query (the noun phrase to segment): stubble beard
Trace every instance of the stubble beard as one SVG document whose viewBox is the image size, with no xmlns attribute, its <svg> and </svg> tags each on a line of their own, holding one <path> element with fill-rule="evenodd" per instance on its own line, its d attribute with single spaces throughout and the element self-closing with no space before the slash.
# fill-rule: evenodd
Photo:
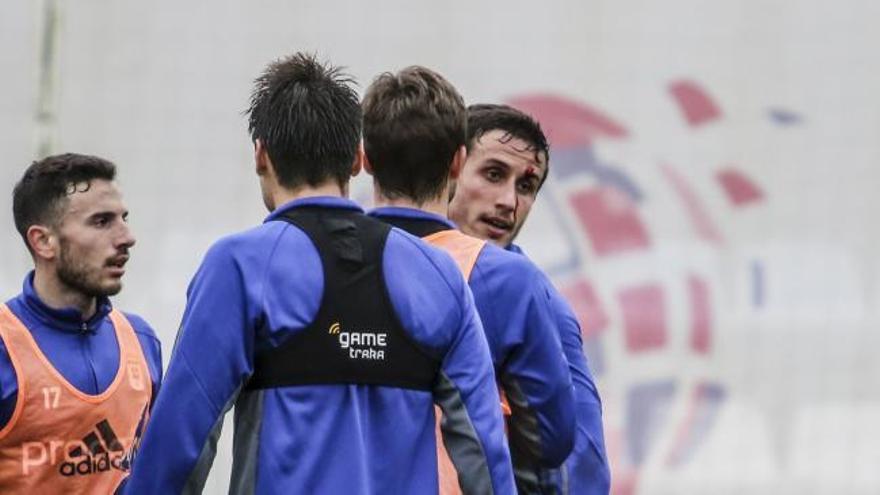
<svg viewBox="0 0 880 495">
<path fill-rule="evenodd" d="M 59 280 L 64 284 L 75 291 L 87 297 L 94 298 L 117 295 L 121 290 L 123 284 L 119 283 L 109 287 L 102 286 L 95 275 L 96 270 L 91 270 L 84 264 L 71 255 L 68 243 L 63 240 L 60 243 L 60 251 L 59 262 L 57 266 L 57 275 Z"/>
</svg>

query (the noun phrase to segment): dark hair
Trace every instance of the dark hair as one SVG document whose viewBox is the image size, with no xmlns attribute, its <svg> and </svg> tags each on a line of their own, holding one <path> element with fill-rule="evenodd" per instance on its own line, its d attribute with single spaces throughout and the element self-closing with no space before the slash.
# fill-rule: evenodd
<svg viewBox="0 0 880 495">
<path fill-rule="evenodd" d="M 543 153 L 548 165 L 547 171 L 542 180 L 542 184 L 549 174 L 549 145 L 539 122 L 529 115 L 508 105 L 496 104 L 475 104 L 469 106 L 467 110 L 467 144 L 469 152 L 482 135 L 493 130 L 499 130 L 505 132 L 505 139 L 519 139 L 527 143 L 536 154 L 536 160 L 539 153 Z"/>
<path fill-rule="evenodd" d="M 27 229 L 36 224 L 56 226 L 70 195 L 75 191 L 87 190 L 93 180 L 99 179 L 110 181 L 115 180 L 116 166 L 109 161 L 99 157 L 69 153 L 47 157 L 32 163 L 15 186 L 13 192 L 13 214 L 16 228 L 30 251 L 31 248 L 27 241 Z M 77 187 L 81 184 L 86 184 L 85 189 Z"/>
<path fill-rule="evenodd" d="M 364 121 L 364 147 L 376 181 L 385 196 L 390 198 L 405 197 L 420 203 L 440 195 L 447 182 L 450 166 L 456 152 L 466 143 L 466 112 L 463 99 L 451 83 L 432 70 L 418 66 L 411 66 L 395 74 L 385 73 L 378 76 L 367 90 L 363 101 Z"/>
<path fill-rule="evenodd" d="M 318 186 L 333 178 L 341 187 L 348 182 L 360 139 L 361 125 L 361 111 L 357 94 L 351 86 L 355 81 L 336 67 L 319 63 L 313 55 L 298 53 L 271 63 L 255 81 L 249 108 L 249 131 L 252 139 L 261 141 L 272 162 L 280 184 L 285 187 L 294 188 L 303 185 Z"/>
</svg>

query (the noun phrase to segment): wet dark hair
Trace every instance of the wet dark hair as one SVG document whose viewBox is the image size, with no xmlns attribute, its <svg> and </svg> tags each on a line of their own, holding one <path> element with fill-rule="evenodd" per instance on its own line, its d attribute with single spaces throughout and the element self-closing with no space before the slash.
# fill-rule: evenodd
<svg viewBox="0 0 880 495">
<path fill-rule="evenodd" d="M 70 153 L 45 157 L 32 163 L 15 186 L 13 192 L 13 215 L 16 228 L 30 251 L 31 248 L 27 241 L 27 230 L 33 225 L 41 225 L 54 226 L 58 225 L 70 194 L 76 191 L 88 190 L 92 181 L 97 179 L 111 181 L 115 179 L 116 168 L 113 163 L 100 157 Z"/>
<path fill-rule="evenodd" d="M 248 110 L 250 135 L 253 140 L 260 140 L 273 164 L 280 184 L 288 189 L 304 185 L 319 186 L 332 178 L 342 187 L 349 181 L 351 170 L 359 145 L 361 129 L 361 109 L 357 94 L 352 87 L 354 80 L 336 67 L 319 63 L 314 55 L 298 53 L 271 63 L 256 80 Z"/>
<path fill-rule="evenodd" d="M 529 115 L 511 106 L 500 104 L 474 104 L 467 107 L 467 146 L 469 152 L 482 135 L 494 130 L 499 130 L 505 133 L 504 140 L 519 139 L 527 143 L 538 159 L 538 154 L 543 153 L 546 160 L 548 168 L 542 179 L 542 184 L 549 174 L 549 143 L 538 121 Z"/>
<path fill-rule="evenodd" d="M 447 183 L 450 166 L 457 151 L 466 143 L 466 113 L 463 99 L 454 86 L 439 74 L 424 67 L 412 66 L 395 73 L 383 73 L 376 78 L 367 90 L 363 101 L 364 123 L 364 149 L 373 171 L 373 175 L 383 194 L 391 199 L 402 197 L 408 198 L 419 204 L 439 196 Z"/>
</svg>

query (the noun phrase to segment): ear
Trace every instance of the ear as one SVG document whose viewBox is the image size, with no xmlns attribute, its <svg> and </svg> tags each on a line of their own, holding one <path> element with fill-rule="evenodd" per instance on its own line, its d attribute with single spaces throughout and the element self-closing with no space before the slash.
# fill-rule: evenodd
<svg viewBox="0 0 880 495">
<path fill-rule="evenodd" d="M 456 180 L 460 175 L 463 169 L 464 165 L 466 161 L 467 155 L 466 147 L 463 144 L 457 151 L 453 157 L 449 172 L 449 178 L 452 180 Z"/>
<path fill-rule="evenodd" d="M 372 174 L 372 168 L 369 164 L 365 154 L 363 146 L 363 142 L 361 141 L 358 146 L 354 160 L 351 167 L 351 177 L 357 176 L 360 172 L 362 168 L 366 170 L 367 173 Z"/>
<path fill-rule="evenodd" d="M 26 235 L 27 242 L 33 253 L 34 257 L 46 260 L 53 260 L 57 254 L 57 237 L 50 228 L 42 225 L 33 225 L 28 228 Z"/>
<path fill-rule="evenodd" d="M 254 155 L 255 171 L 258 176 L 263 176 L 268 174 L 271 169 L 271 160 L 270 160 L 266 149 L 260 139 L 256 139 L 254 142 Z"/>
</svg>

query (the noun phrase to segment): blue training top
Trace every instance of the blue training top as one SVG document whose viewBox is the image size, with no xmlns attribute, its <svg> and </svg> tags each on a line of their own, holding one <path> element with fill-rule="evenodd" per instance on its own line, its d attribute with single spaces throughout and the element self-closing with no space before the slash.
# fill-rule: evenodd
<svg viewBox="0 0 880 495">
<path fill-rule="evenodd" d="M 544 281 L 550 295 L 564 351 L 574 384 L 576 409 L 577 432 L 573 451 L 560 469 L 547 470 L 541 474 L 541 482 L 549 493 L 595 495 L 607 495 L 610 491 L 610 471 L 606 453 L 602 420 L 602 406 L 600 397 L 584 353 L 580 326 L 574 313 L 569 304 L 545 276 Z M 526 256 L 521 248 L 511 243 L 506 250 Z"/>
<path fill-rule="evenodd" d="M 298 227 L 280 219 L 287 211 L 302 207 L 362 211 L 356 204 L 343 198 L 321 197 L 295 200 L 279 207 L 258 227 L 219 240 L 210 248 L 190 285 L 185 312 L 166 378 L 125 493 L 200 493 L 210 468 L 224 414 L 235 404 L 235 442 L 230 493 L 301 493 L 320 494 L 429 493 L 437 491 L 437 468 L 433 405 L 440 404 L 449 420 L 445 425 L 447 448 L 458 455 L 469 493 L 509 494 L 515 491 L 489 350 L 469 290 L 452 258 L 396 228 L 388 233 L 383 252 L 382 273 L 393 310 L 412 342 L 442 363 L 434 390 L 420 390 L 371 385 L 339 384 L 301 385 L 244 390 L 254 371 L 255 352 L 278 346 L 313 323 L 325 292 L 321 257 L 311 239 Z"/>
<path fill-rule="evenodd" d="M 468 280 L 492 354 L 497 376 L 513 410 L 508 426 L 515 473 L 519 484 L 522 477 L 535 477 L 540 466 L 556 467 L 560 465 L 571 451 L 574 438 L 574 403 L 570 373 L 564 357 L 549 296 L 544 287 L 543 274 L 527 258 L 513 254 L 487 243 L 479 253 Z M 444 217 L 418 209 L 399 207 L 382 207 L 371 210 L 370 215 L 423 237 L 431 233 L 457 228 L 454 223 Z"/>
</svg>

